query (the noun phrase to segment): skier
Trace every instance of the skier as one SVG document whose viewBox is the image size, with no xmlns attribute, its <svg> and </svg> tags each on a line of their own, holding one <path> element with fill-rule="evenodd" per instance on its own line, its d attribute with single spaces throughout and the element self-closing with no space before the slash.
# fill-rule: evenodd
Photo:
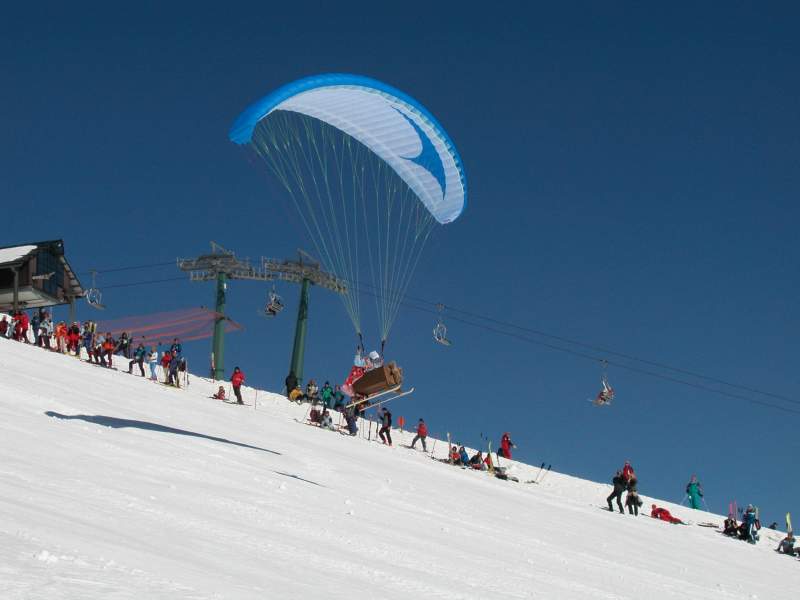
<svg viewBox="0 0 800 600">
<path fill-rule="evenodd" d="M 723 527 L 723 534 L 727 536 L 734 537 L 739 535 L 738 527 L 739 528 L 738 524 L 733 514 L 729 514 L 727 518 L 725 519 Z"/>
<path fill-rule="evenodd" d="M 224 386 L 220 385 L 217 392 L 212 395 L 213 400 L 214 399 L 223 400 L 224 402 L 225 398 L 225 390 Z"/>
<path fill-rule="evenodd" d="M 298 387 L 298 380 L 293 370 L 290 371 L 285 380 L 287 398 L 291 399 L 290 395 L 295 388 Z"/>
<path fill-rule="evenodd" d="M 111 368 L 113 367 L 112 356 L 116 347 L 116 342 L 112 336 L 111 332 L 107 332 L 105 336 L 104 341 L 102 347 L 103 353 L 107 360 L 107 364 L 103 366 Z"/>
<path fill-rule="evenodd" d="M 42 310 L 41 308 L 37 311 L 35 311 L 33 316 L 30 321 L 30 328 L 34 338 L 34 343 L 36 346 L 38 331 L 42 316 Z"/>
<path fill-rule="evenodd" d="M 358 432 L 357 421 L 354 407 L 353 407 L 343 409 L 348 431 L 351 436 L 356 436 Z"/>
<path fill-rule="evenodd" d="M 161 361 L 162 370 L 164 374 L 165 379 L 164 383 L 169 385 L 169 368 L 172 358 L 172 352 L 168 350 L 163 353 Z"/>
<path fill-rule="evenodd" d="M 512 459 L 511 449 L 516 447 L 511 440 L 509 432 L 505 432 L 501 438 L 500 449 L 498 455 L 502 456 L 508 459 Z"/>
<path fill-rule="evenodd" d="M 755 544 L 759 538 L 757 531 L 760 527 L 756 513 L 756 511 L 752 504 L 748 504 L 747 508 L 744 513 L 742 525 L 740 527 L 740 538 L 748 543 Z"/>
<path fill-rule="evenodd" d="M 146 351 L 144 345 L 140 342 L 137 346 L 135 350 L 133 355 L 133 359 L 129 363 L 129 369 L 128 373 L 132 374 L 133 365 L 138 364 L 140 372 L 142 377 L 145 377 L 145 373 L 143 364 L 145 359 Z"/>
<path fill-rule="evenodd" d="M 427 433 L 428 435 L 427 427 L 423 419 L 420 417 L 417 427 L 415 436 L 412 441 L 411 446 L 412 449 L 415 449 L 415 445 L 417 441 L 421 441 L 424 452 L 427 452 L 426 443 Z"/>
<path fill-rule="evenodd" d="M 346 405 L 345 397 L 340 385 L 337 384 L 335 387 L 334 396 L 334 410 L 343 411 Z"/>
<path fill-rule="evenodd" d="M 330 409 L 333 408 L 333 403 L 334 391 L 329 382 L 327 380 L 320 392 L 320 397 L 326 408 Z"/>
<path fill-rule="evenodd" d="M 114 354 L 120 354 L 126 358 L 130 358 L 130 340 L 127 332 L 122 332 L 119 340 L 115 349 L 114 350 Z"/>
<path fill-rule="evenodd" d="M 155 346 L 151 346 L 148 354 L 147 355 L 147 361 L 149 366 L 150 374 L 150 379 L 153 381 L 157 381 L 156 371 L 158 363 L 158 352 Z"/>
<path fill-rule="evenodd" d="M 458 448 L 459 458 L 461 465 L 465 467 L 469 466 L 470 462 L 470 458 L 464 446 L 462 445 Z"/>
<path fill-rule="evenodd" d="M 67 350 L 67 327 L 64 321 L 61 321 L 57 324 L 55 332 L 56 344 L 57 348 L 60 353 L 65 354 Z"/>
<path fill-rule="evenodd" d="M 244 404 L 242 399 L 240 387 L 245 380 L 245 376 L 243 372 L 236 366 L 231 377 L 231 381 L 233 392 L 237 399 L 237 404 Z"/>
<path fill-rule="evenodd" d="M 289 400 L 301 404 L 305 398 L 305 397 L 299 384 L 297 384 L 294 389 L 293 388 L 289 394 Z"/>
<path fill-rule="evenodd" d="M 320 427 L 333 431 L 337 430 L 333 423 L 332 418 L 327 408 L 326 407 L 323 411 L 320 421 Z"/>
<path fill-rule="evenodd" d="M 47 348 L 48 350 L 52 349 L 50 343 L 53 332 L 53 324 L 49 314 L 45 312 L 44 317 L 40 324 L 39 331 L 39 337 L 40 345 Z"/>
<path fill-rule="evenodd" d="M 175 352 L 176 352 L 179 357 L 182 353 L 182 347 L 178 339 L 179 338 L 174 338 L 172 345 L 170 347 L 170 353 Z"/>
<path fill-rule="evenodd" d="M 667 509 L 658 507 L 654 504 L 652 504 L 651 517 L 665 521 L 674 524 L 684 524 L 681 520 L 676 517 L 672 516 L 671 514 Z"/>
<path fill-rule="evenodd" d="M 384 406 L 381 411 L 380 420 L 381 418 L 381 427 L 378 433 L 380 438 L 385 445 L 392 446 L 391 434 L 390 433 L 392 422 L 392 416 L 390 410 Z"/>
<path fill-rule="evenodd" d="M 180 365 L 180 358 L 177 352 L 172 351 L 168 369 L 168 384 L 180 388 L 180 382 L 178 372 Z"/>
<path fill-rule="evenodd" d="M 638 493 L 634 488 L 627 493 L 625 504 L 628 509 L 628 513 L 638 517 L 639 508 L 643 503 L 639 497 Z"/>
<path fill-rule="evenodd" d="M 702 486 L 694 473 L 686 487 L 686 492 L 689 502 L 690 507 L 694 509 L 701 509 L 701 500 L 703 496 Z"/>
<path fill-rule="evenodd" d="M 74 353 L 78 357 L 80 357 L 80 351 L 79 347 L 81 334 L 79 325 L 77 322 L 73 322 L 67 332 L 67 348 L 69 352 Z"/>
<path fill-rule="evenodd" d="M 624 514 L 621 498 L 623 492 L 626 490 L 627 484 L 622 474 L 622 471 L 618 470 L 612 480 L 613 486 L 613 492 L 607 497 L 608 509 L 609 511 L 613 512 L 612 500 L 616 499 L 616 502 L 620 513 Z"/>
<path fill-rule="evenodd" d="M 793 532 L 789 531 L 784 539 L 780 541 L 779 545 L 776 549 L 777 552 L 785 554 L 792 556 L 796 556 L 797 552 L 794 547 L 795 539 L 793 535 Z"/>
<path fill-rule="evenodd" d="M 626 460 L 623 467 L 622 472 L 622 477 L 625 479 L 626 483 L 632 479 L 635 479 L 636 477 L 634 470 L 629 460 Z"/>
<path fill-rule="evenodd" d="M 86 350 L 88 362 L 92 362 L 94 329 L 90 321 L 85 321 L 82 327 L 81 336 L 84 349 Z"/>
<path fill-rule="evenodd" d="M 319 399 L 319 389 L 314 379 L 310 379 L 306 387 L 306 397 L 312 404 L 316 403 Z"/>
<path fill-rule="evenodd" d="M 8 337 L 9 323 L 6 315 L 3 315 L 2 320 L 0 320 L 0 337 Z"/>
<path fill-rule="evenodd" d="M 469 459 L 469 463 L 472 468 L 478 470 L 486 470 L 487 466 L 481 451 L 479 450 Z"/>
</svg>

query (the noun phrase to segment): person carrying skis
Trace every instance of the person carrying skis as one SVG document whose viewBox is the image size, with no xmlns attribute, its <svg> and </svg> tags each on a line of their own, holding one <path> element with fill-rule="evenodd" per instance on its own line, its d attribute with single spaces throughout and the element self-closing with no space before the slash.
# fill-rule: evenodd
<svg viewBox="0 0 800 600">
<path fill-rule="evenodd" d="M 792 531 L 789 531 L 784 539 L 780 541 L 779 545 L 776 549 L 777 552 L 785 554 L 792 556 L 796 556 L 797 552 L 794 547 L 795 539 Z"/>
<path fill-rule="evenodd" d="M 499 456 L 502 456 L 507 459 L 512 459 L 512 454 L 511 449 L 516 447 L 511 440 L 509 432 L 505 432 L 501 439 L 500 446 L 500 450 L 498 453 Z"/>
<path fill-rule="evenodd" d="M 380 438 L 385 445 L 392 446 L 391 434 L 390 433 L 392 422 L 392 416 L 390 411 L 387 407 L 382 407 L 380 417 L 382 425 L 378 433 Z"/>
<path fill-rule="evenodd" d="M 613 512 L 612 500 L 616 499 L 616 502 L 619 509 L 619 512 L 624 514 L 624 511 L 621 500 L 622 494 L 627 488 L 627 483 L 622 474 L 622 470 L 618 470 L 612 480 L 613 486 L 613 491 L 607 498 L 608 510 Z"/>
<path fill-rule="evenodd" d="M 237 399 L 237 404 L 244 404 L 242 398 L 240 389 L 242 384 L 245 380 L 245 376 L 238 366 L 236 366 L 231 377 L 231 381 L 232 387 L 234 394 Z"/>
<path fill-rule="evenodd" d="M 694 509 L 700 509 L 703 495 L 702 486 L 694 473 L 686 487 L 686 494 L 689 500 L 690 507 Z"/>
<path fill-rule="evenodd" d="M 412 441 L 411 446 L 412 449 L 415 449 L 415 445 L 417 441 L 421 441 L 424 452 L 427 452 L 426 444 L 426 440 L 428 432 L 427 427 L 423 419 L 420 417 L 417 427 L 415 436 Z"/>
</svg>

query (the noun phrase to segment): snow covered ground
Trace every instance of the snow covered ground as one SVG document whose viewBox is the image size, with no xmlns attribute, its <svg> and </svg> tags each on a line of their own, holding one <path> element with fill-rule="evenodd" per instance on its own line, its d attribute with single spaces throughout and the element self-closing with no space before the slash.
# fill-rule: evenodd
<svg viewBox="0 0 800 600">
<path fill-rule="evenodd" d="M 264 391 L 244 390 L 249 406 L 241 407 L 210 399 L 214 385 L 192 377 L 188 391 L 178 390 L 0 338 L 0 599 L 85 599 L 444 598 L 765 599 L 782 597 L 800 585 L 800 561 L 773 553 L 781 534 L 765 530 L 757 547 L 726 538 L 711 528 L 671 525 L 643 516 L 636 518 L 600 510 L 610 486 L 551 472 L 541 486 L 509 482 L 442 464 L 396 443 L 393 448 L 300 424 L 306 410 Z M 680 517 L 694 521 L 723 520 L 657 500 Z M 539 469 L 517 463 L 514 473 L 524 482 Z M 435 452 L 443 457 L 447 446 L 439 441 Z"/>
</svg>

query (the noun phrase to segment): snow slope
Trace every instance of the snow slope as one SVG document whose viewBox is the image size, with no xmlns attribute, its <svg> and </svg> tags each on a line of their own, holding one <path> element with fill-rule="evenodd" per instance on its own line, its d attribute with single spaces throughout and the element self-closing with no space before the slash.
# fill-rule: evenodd
<svg viewBox="0 0 800 600">
<path fill-rule="evenodd" d="M 256 406 L 240 407 L 209 399 L 213 384 L 193 377 L 188 391 L 180 391 L 0 338 L 0 599 L 83 599 L 446 598 L 773 599 L 800 584 L 799 561 L 773 553 L 780 534 L 764 530 L 758 547 L 725 538 L 710 528 L 671 525 L 645 517 L 634 518 L 599 510 L 611 486 L 553 473 L 539 486 L 507 482 L 433 461 L 427 455 L 396 445 L 392 448 L 297 423 L 306 411 L 273 394 L 258 392 Z M 711 516 L 659 502 L 683 518 L 707 521 Z M 514 465 L 520 480 L 531 479 L 538 468 Z M 421 412 L 427 400 L 419 390 L 413 400 Z M 248 388 L 244 397 L 252 404 L 257 392 Z M 445 444 L 437 443 L 436 454 L 445 455 Z"/>
</svg>

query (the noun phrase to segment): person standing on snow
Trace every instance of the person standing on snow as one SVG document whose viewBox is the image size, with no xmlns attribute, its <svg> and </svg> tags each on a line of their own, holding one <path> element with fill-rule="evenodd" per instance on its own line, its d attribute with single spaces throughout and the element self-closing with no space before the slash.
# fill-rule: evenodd
<svg viewBox="0 0 800 600">
<path fill-rule="evenodd" d="M 511 449 L 515 448 L 515 444 L 511 440 L 509 432 L 505 432 L 501 438 L 500 449 L 499 455 L 507 459 L 512 459 L 512 454 Z"/>
<path fill-rule="evenodd" d="M 613 486 L 613 491 L 607 498 L 608 510 L 613 512 L 612 500 L 616 499 L 616 502 L 619 509 L 619 512 L 624 514 L 624 511 L 621 500 L 622 494 L 627 488 L 627 483 L 623 476 L 622 471 L 618 470 L 612 480 Z"/>
<path fill-rule="evenodd" d="M 241 394 L 241 386 L 245 380 L 245 376 L 243 372 L 236 366 L 231 377 L 231 381 L 232 387 L 234 394 L 237 399 L 237 404 L 244 404 Z"/>
<path fill-rule="evenodd" d="M 153 381 L 157 381 L 157 376 L 156 371 L 158 363 L 158 352 L 155 346 L 151 346 L 146 359 L 147 360 L 150 372 L 150 379 Z"/>
<path fill-rule="evenodd" d="M 333 401 L 334 391 L 329 382 L 326 381 L 320 392 L 320 397 L 326 409 L 333 409 Z"/>
<path fill-rule="evenodd" d="M 428 432 L 427 427 L 423 419 L 421 417 L 416 430 L 416 434 L 412 441 L 411 446 L 412 449 L 415 449 L 415 445 L 417 441 L 421 441 L 424 452 L 427 452 L 426 444 L 426 440 Z"/>
<path fill-rule="evenodd" d="M 9 323 L 6 315 L 3 315 L 2 320 L 0 320 L 0 337 L 4 338 L 8 337 Z"/>
<path fill-rule="evenodd" d="M 689 502 L 690 507 L 694 509 L 701 509 L 701 500 L 703 496 L 702 486 L 694 473 L 686 487 L 686 492 Z"/>
<path fill-rule="evenodd" d="M 639 508 L 643 503 L 639 497 L 638 493 L 636 489 L 632 489 L 627 493 L 625 504 L 628 509 L 628 513 L 638 517 Z"/>
<path fill-rule="evenodd" d="M 392 441 L 390 432 L 392 423 L 392 415 L 388 408 L 383 407 L 381 412 L 382 412 L 380 417 L 382 426 L 379 431 L 379 436 L 383 443 L 392 446 Z"/>
<path fill-rule="evenodd" d="M 631 479 L 635 479 L 636 477 L 634 470 L 629 460 L 626 460 L 621 473 L 626 483 L 630 481 Z"/>
<path fill-rule="evenodd" d="M 172 354 L 169 350 L 164 352 L 161 360 L 161 364 L 165 379 L 164 383 L 167 384 L 169 383 L 169 368 L 172 358 Z"/>
<path fill-rule="evenodd" d="M 172 345 L 170 347 L 170 353 L 175 352 L 176 352 L 179 357 L 181 356 L 182 352 L 182 347 L 178 339 L 179 338 L 174 338 Z"/>
<path fill-rule="evenodd" d="M 129 369 L 128 373 L 132 375 L 132 369 L 134 364 L 138 364 L 140 371 L 142 377 L 145 377 L 145 373 L 143 364 L 145 359 L 146 351 L 144 345 L 140 342 L 137 346 L 135 350 L 133 355 L 133 359 L 129 363 Z"/>
<path fill-rule="evenodd" d="M 752 504 L 748 504 L 747 508 L 744 513 L 742 525 L 740 526 L 741 532 L 741 539 L 755 545 L 759 538 L 757 530 L 760 526 L 756 515 L 756 511 Z"/>
</svg>

